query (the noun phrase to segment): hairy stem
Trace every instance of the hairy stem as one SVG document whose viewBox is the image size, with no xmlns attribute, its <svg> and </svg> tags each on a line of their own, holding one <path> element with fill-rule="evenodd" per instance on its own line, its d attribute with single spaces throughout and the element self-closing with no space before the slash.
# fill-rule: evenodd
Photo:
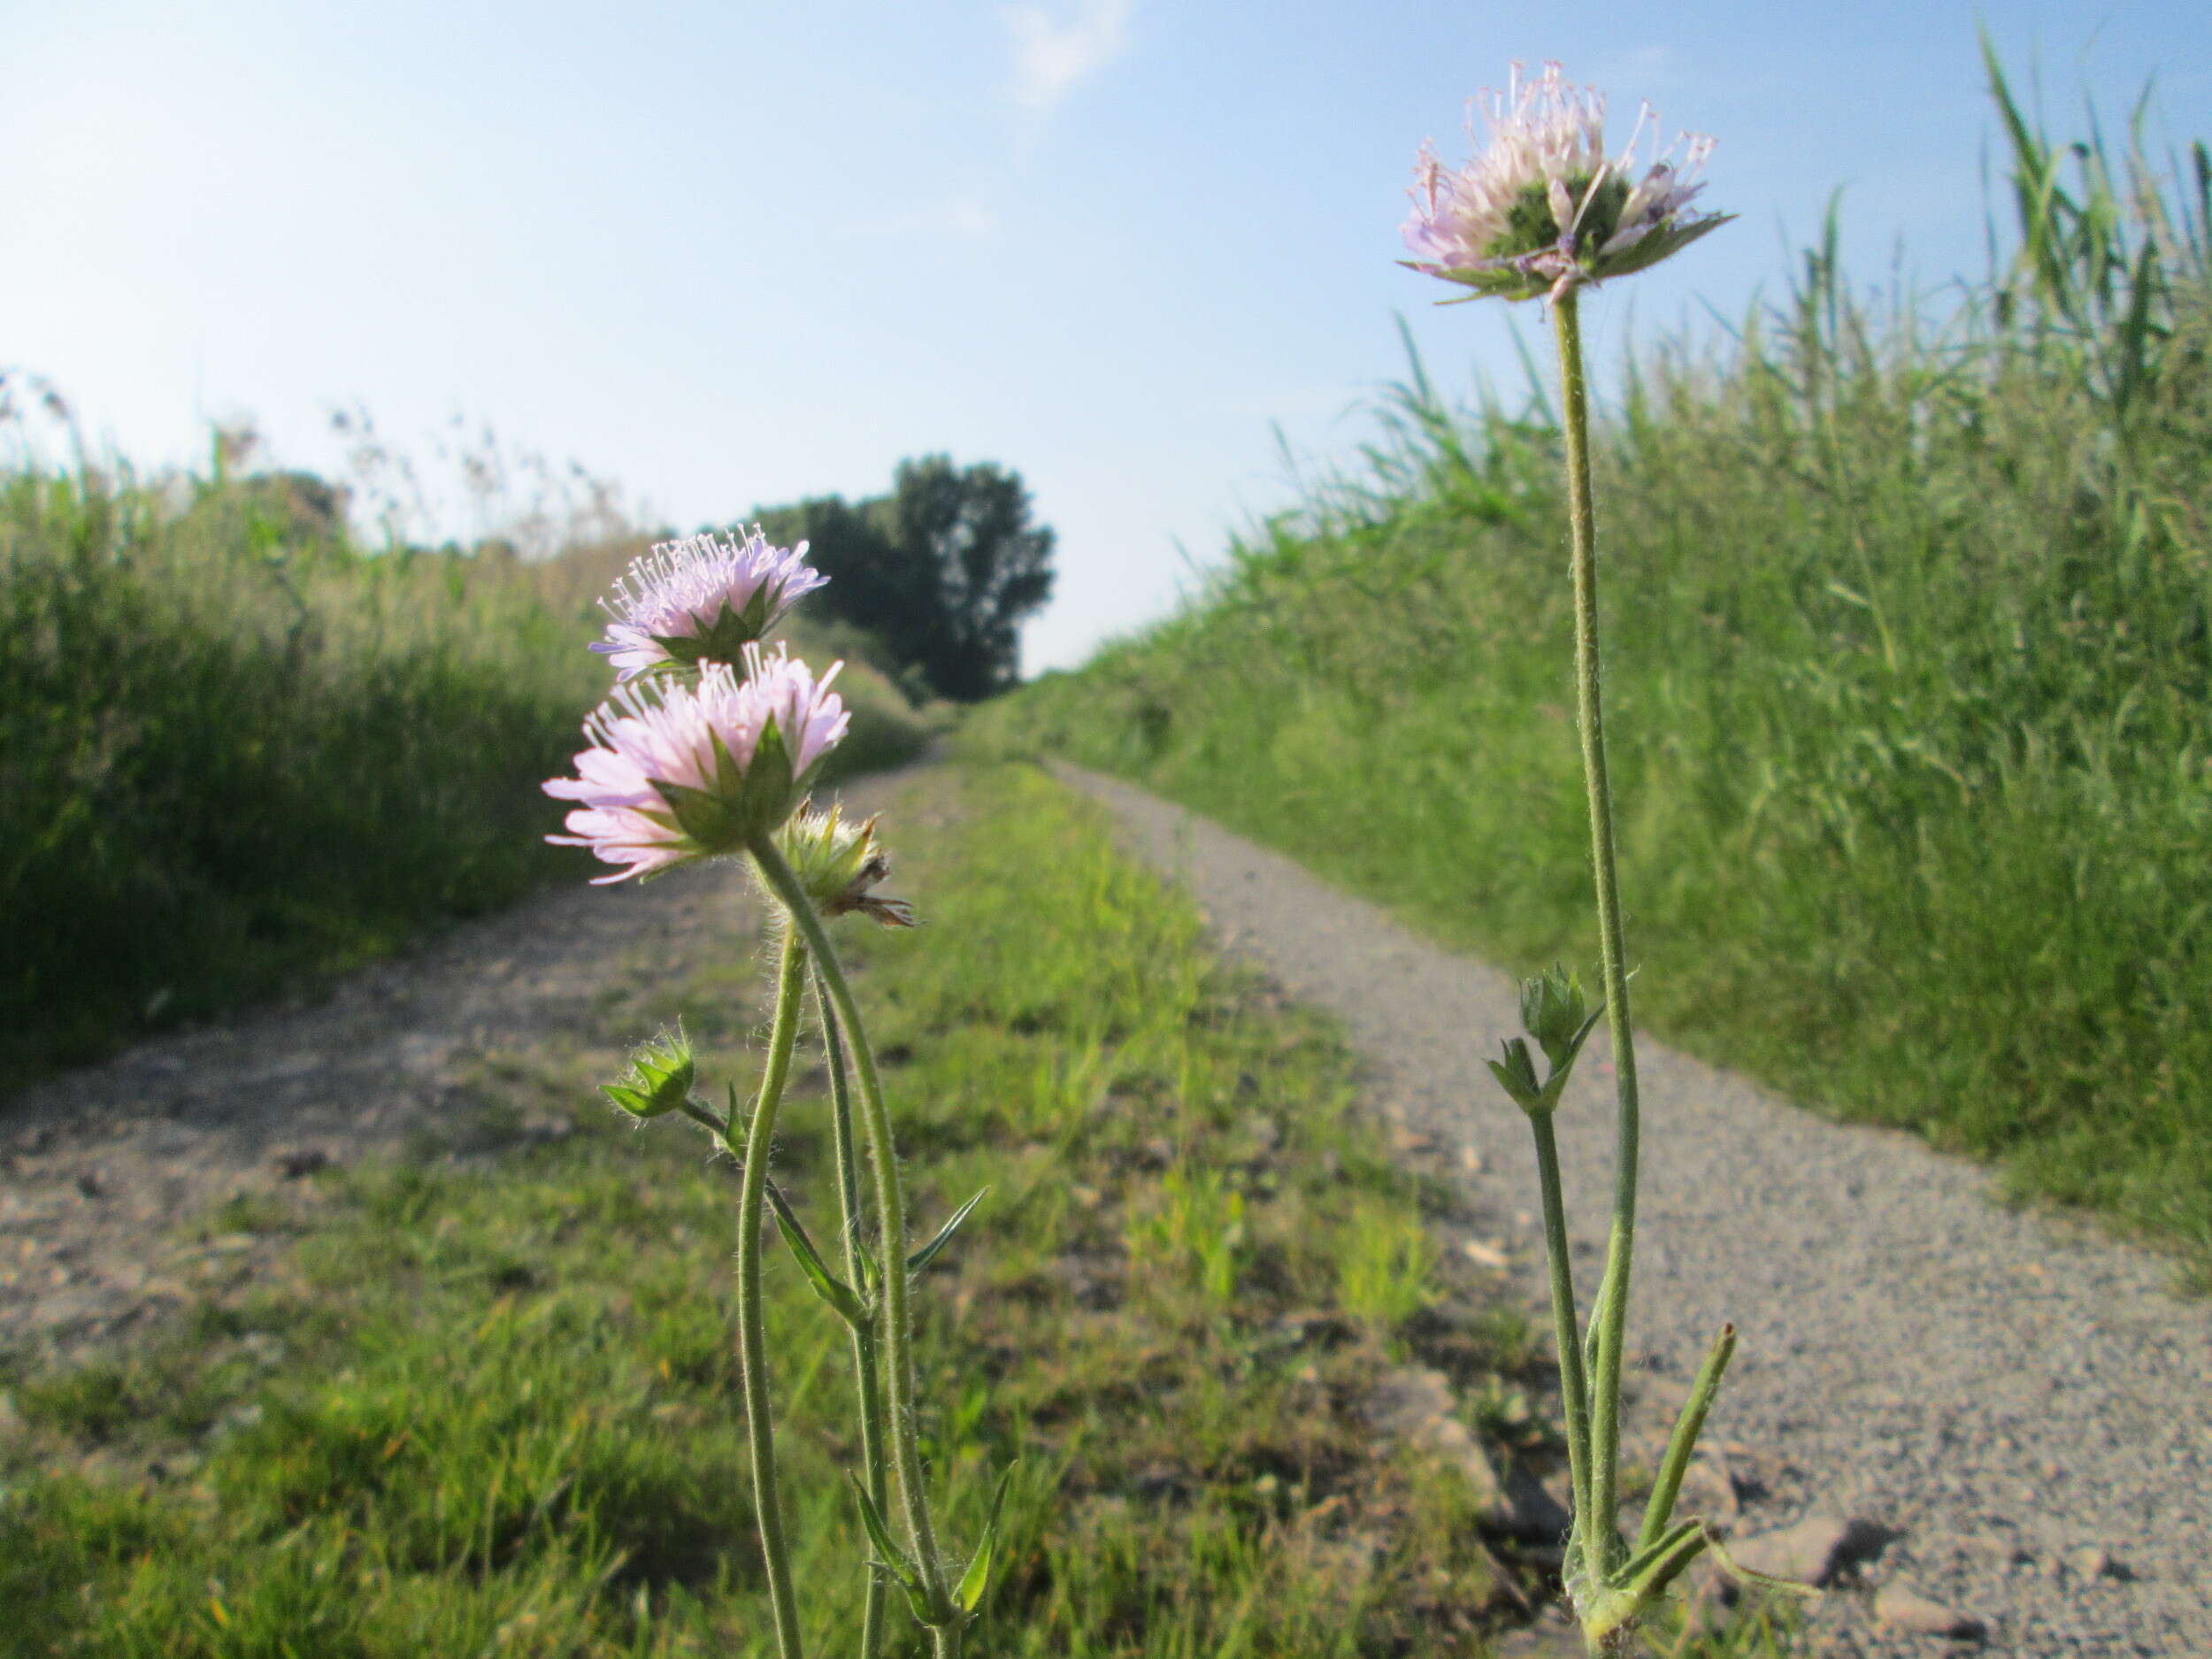
<svg viewBox="0 0 2212 1659">
<path fill-rule="evenodd" d="M 1601 1583 L 1621 1560 L 1617 1508 L 1621 1371 L 1635 1226 L 1640 1150 L 1638 1091 L 1602 714 L 1594 516 L 1590 472 L 1587 402 L 1576 295 L 1571 290 L 1552 307 L 1561 372 L 1571 524 L 1578 721 L 1591 818 L 1593 864 L 1601 943 L 1602 980 L 1617 1083 L 1617 1148 L 1614 1204 L 1605 1271 L 1606 1295 L 1593 1315 L 1598 1332 L 1592 1415 L 1591 1486 L 1580 1532 L 1593 1578 Z"/>
<path fill-rule="evenodd" d="M 1563 1395 L 1565 1409 L 1573 1508 L 1578 1523 L 1587 1515 L 1590 1498 L 1590 1414 L 1560 1180 L 1558 1155 L 1550 1110 L 1529 1113 L 1536 1145 Z"/>
<path fill-rule="evenodd" d="M 748 847 L 767 885 L 784 906 L 811 953 L 852 1056 L 874 1177 L 882 1266 L 879 1295 L 892 1456 L 916 1570 L 933 1618 L 933 1647 L 941 1659 L 958 1652 L 958 1619 L 947 1585 L 929 1513 L 916 1424 L 915 1381 L 908 1276 L 904 1265 L 907 1230 L 897 1157 L 876 1063 L 856 1002 L 820 918 L 773 841 L 764 833 L 754 836 Z"/>
<path fill-rule="evenodd" d="M 826 1052 L 833 1107 L 833 1148 L 838 1173 L 846 1282 L 865 1295 L 869 1279 L 856 1149 L 853 1132 L 849 1082 L 841 1031 L 819 972 L 812 977 Z M 869 1325 L 856 1325 L 850 1332 L 857 1392 L 861 1440 L 866 1488 L 879 1514 L 888 1511 L 888 1471 L 884 1446 L 883 1408 L 876 1331 Z M 875 1659 L 881 1647 L 887 1585 L 872 1569 L 865 1576 L 861 1659 Z"/>
<path fill-rule="evenodd" d="M 787 1079 L 806 979 L 806 948 L 796 930 L 787 931 L 781 950 L 777 1001 L 766 1062 L 745 1141 L 737 1238 L 739 1349 L 757 1521 L 780 1659 L 801 1659 L 802 1647 L 778 1494 L 767 1371 L 761 1272 L 763 1207 L 771 1145 L 780 1101 Z"/>
</svg>

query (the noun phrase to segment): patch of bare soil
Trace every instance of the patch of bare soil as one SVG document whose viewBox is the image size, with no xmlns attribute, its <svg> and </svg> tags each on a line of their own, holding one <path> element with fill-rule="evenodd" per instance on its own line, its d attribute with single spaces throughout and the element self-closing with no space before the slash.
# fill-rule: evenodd
<svg viewBox="0 0 2212 1659">
<path fill-rule="evenodd" d="M 726 933 L 729 905 L 753 902 L 737 867 L 726 864 L 686 870 L 644 887 L 572 885 L 545 891 L 507 914 L 461 926 L 411 954 L 349 976 L 325 1000 L 143 1042 L 110 1061 L 36 1086 L 0 1111 L 0 1348 L 65 1357 L 103 1344 L 269 1271 L 286 1242 L 280 1232 L 254 1230 L 256 1206 L 280 1187 L 286 1205 L 313 1200 L 316 1171 L 426 1147 L 464 1157 L 568 1133 L 565 1116 L 518 1114 L 473 1087 L 499 1056 L 575 1042 L 625 960 L 645 958 L 678 971 Z"/>
</svg>

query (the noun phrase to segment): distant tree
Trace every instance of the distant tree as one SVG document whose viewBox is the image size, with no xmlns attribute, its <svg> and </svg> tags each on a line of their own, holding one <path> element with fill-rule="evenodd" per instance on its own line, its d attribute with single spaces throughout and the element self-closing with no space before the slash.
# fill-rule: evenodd
<svg viewBox="0 0 2212 1659">
<path fill-rule="evenodd" d="M 928 690 L 949 699 L 975 702 L 1012 684 L 1018 675 L 1018 623 L 1043 603 L 1051 591 L 1054 532 L 1031 522 L 1031 501 L 1018 472 L 987 462 L 961 469 L 940 454 L 901 462 L 889 495 L 850 503 L 837 496 L 818 497 L 757 514 L 771 539 L 787 545 L 803 538 L 810 543 L 810 560 L 832 580 L 814 604 L 872 634 L 898 664 L 917 670 Z"/>
<path fill-rule="evenodd" d="M 771 541 L 783 546 L 809 543 L 809 562 L 830 579 L 829 587 L 808 601 L 808 608 L 830 613 L 872 634 L 898 665 L 916 665 L 935 606 L 920 562 L 902 557 L 868 502 L 849 503 L 838 495 L 809 498 L 789 506 L 761 510 L 756 515 Z"/>
</svg>

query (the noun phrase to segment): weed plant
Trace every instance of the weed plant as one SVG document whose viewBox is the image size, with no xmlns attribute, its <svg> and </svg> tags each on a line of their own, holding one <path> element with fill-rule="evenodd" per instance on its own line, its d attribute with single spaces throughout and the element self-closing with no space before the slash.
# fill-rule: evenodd
<svg viewBox="0 0 2212 1659">
<path fill-rule="evenodd" d="M 1786 296 L 1710 343 L 1672 342 L 1633 357 L 1597 443 L 1623 882 L 1645 977 L 1639 1011 L 1663 1033 L 1831 1110 L 1918 1129 L 1937 1144 L 2003 1163 L 2016 1188 L 2096 1208 L 2212 1263 L 2212 1016 L 2202 993 L 2212 966 L 2212 159 L 2202 144 L 2154 166 L 2138 121 L 2126 143 L 2053 144 L 2024 118 L 1993 55 L 1990 83 L 2010 148 L 2016 257 L 1943 305 L 1855 293 L 1843 279 L 1834 212 Z M 987 714 L 979 733 L 1133 775 L 1291 851 L 1447 937 L 1515 962 L 1595 958 L 1566 659 L 1557 426 L 1540 390 L 1521 408 L 1448 409 L 1417 365 L 1385 408 L 1387 434 L 1349 474 L 1238 545 L 1219 580 L 1177 618 Z"/>
<path fill-rule="evenodd" d="M 1518 1402 L 1543 1386 L 1527 1322 L 1423 1245 L 1417 1194 L 1354 1115 L 1349 1058 L 1332 1033 L 1208 957 L 1193 909 L 1111 852 L 1097 815 L 1030 772 L 941 773 L 899 805 L 901 878 L 937 937 L 871 933 L 850 941 L 898 1107 L 925 1228 L 982 1185 L 991 1188 L 918 1299 L 926 1454 L 947 1526 L 973 1536 L 997 1471 L 1020 1455 L 981 1651 L 1065 1655 L 1469 1653 L 1516 1614 L 1519 1577 L 1479 1544 L 1471 1490 L 1448 1471 L 1376 1447 L 1359 1403 L 1382 1369 L 1410 1359 L 1445 1369 L 1524 1454 L 1557 1455 Z M 574 1133 L 497 1157 L 330 1173 L 283 1224 L 298 1233 L 283 1271 L 223 1295 L 157 1344 L 62 1371 L 16 1362 L 12 1398 L 26 1426 L 0 1471 L 0 1655 L 153 1656 L 765 1654 L 773 1650 L 738 1409 L 726 1247 L 738 1178 L 676 1136 L 628 1134 L 590 1094 L 614 1044 L 644 1021 L 683 1018 L 707 1065 L 733 1066 L 757 1022 L 758 935 L 732 932 L 726 965 L 675 984 L 649 954 L 614 965 L 587 1047 L 495 1064 L 479 1086 L 511 1111 L 576 1112 Z M 844 1329 L 786 1257 L 767 1277 L 795 1571 L 810 1646 L 849 1651 L 857 1632 Z M 834 1215 L 827 1112 L 819 1076 L 787 1106 L 776 1174 L 819 1235 Z"/>
<path fill-rule="evenodd" d="M 56 471 L 20 461 L 0 477 L 0 1090 L 50 1067 L 82 1061 L 147 1026 L 203 1017 L 394 949 L 427 927 L 505 905 L 548 874 L 581 862 L 538 841 L 556 820 L 534 787 L 577 747 L 577 716 L 603 689 L 595 664 L 579 649 L 596 621 L 564 567 L 353 542 L 329 487 L 303 474 L 227 474 L 219 452 L 210 476 L 143 480 L 122 465 Z M 925 734 L 880 681 L 861 687 L 849 770 L 912 754 Z"/>
</svg>

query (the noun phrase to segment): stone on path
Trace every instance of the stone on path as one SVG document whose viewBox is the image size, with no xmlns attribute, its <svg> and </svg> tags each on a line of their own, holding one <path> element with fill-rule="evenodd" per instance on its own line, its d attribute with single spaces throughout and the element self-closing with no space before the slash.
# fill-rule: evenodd
<svg viewBox="0 0 2212 1659">
<path fill-rule="evenodd" d="M 1886 1629 L 1907 1633 L 1943 1637 L 1955 1640 L 1978 1640 L 1985 1630 L 1979 1620 L 1929 1599 L 1901 1579 L 1882 1586 L 1874 1599 L 1875 1623 Z"/>
<path fill-rule="evenodd" d="M 1881 1530 L 1866 1522 L 1815 1513 L 1787 1527 L 1755 1535 L 1730 1546 L 1731 1555 L 1742 1568 L 1770 1577 L 1814 1586 L 1827 1586 L 1846 1567 L 1877 1552 L 1886 1538 Z"/>
</svg>

